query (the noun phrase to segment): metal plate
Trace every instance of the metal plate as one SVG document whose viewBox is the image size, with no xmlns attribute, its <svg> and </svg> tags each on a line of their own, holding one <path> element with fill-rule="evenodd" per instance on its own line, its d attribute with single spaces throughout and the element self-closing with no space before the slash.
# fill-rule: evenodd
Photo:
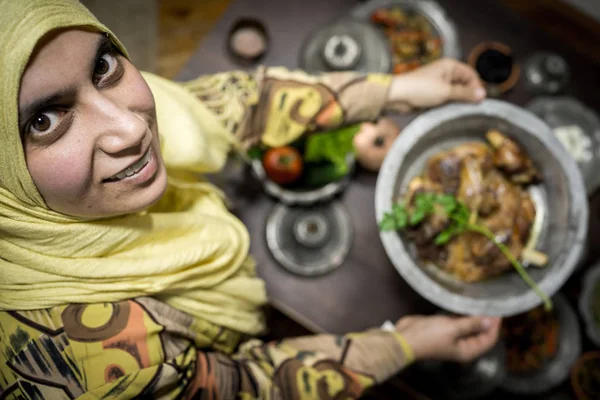
<svg viewBox="0 0 600 400">
<path fill-rule="evenodd" d="M 430 22 L 438 33 L 444 44 L 443 51 L 443 56 L 451 58 L 460 59 L 462 55 L 459 41 L 458 32 L 453 21 L 447 15 L 445 11 L 437 2 L 430 0 L 370 0 L 364 4 L 360 5 L 353 9 L 352 16 L 361 20 L 370 21 L 371 14 L 378 9 L 394 6 L 399 6 L 408 10 L 415 11 L 427 17 Z"/>
<path fill-rule="evenodd" d="M 559 332 L 558 349 L 555 358 L 540 369 L 533 373 L 516 375 L 508 373 L 502 385 L 502 389 L 508 392 L 523 394 L 537 394 L 545 392 L 558 386 L 569 377 L 571 368 L 581 353 L 580 329 L 576 314 L 566 300 L 562 295 L 556 295 L 553 299 L 558 316 L 559 322 Z"/>
<path fill-rule="evenodd" d="M 471 363 L 466 365 L 452 362 L 446 362 L 430 361 L 421 363 L 420 366 L 423 371 L 428 374 L 431 379 L 436 386 L 437 392 L 444 393 L 445 398 L 452 400 L 468 400 L 481 398 L 491 393 L 500 386 L 506 376 L 505 359 L 505 350 L 502 342 L 498 342 L 494 348 L 478 359 Z"/>
<path fill-rule="evenodd" d="M 584 321 L 586 333 L 589 339 L 598 347 L 600 347 L 600 328 L 594 320 L 592 313 L 591 304 L 594 294 L 594 292 L 600 283 L 600 264 L 597 264 L 586 273 L 583 279 L 583 288 L 579 300 L 579 311 Z"/>
<path fill-rule="evenodd" d="M 411 179 L 422 172 L 425 160 L 438 151 L 466 141 L 483 140 L 488 129 L 497 129 L 517 141 L 530 157 L 543 175 L 543 182 L 535 187 L 548 211 L 541 227 L 537 248 L 548 255 L 549 261 L 547 267 L 531 269 L 530 274 L 544 292 L 550 296 L 557 292 L 575 269 L 583 253 L 588 223 L 588 205 L 582 177 L 576 164 L 543 121 L 522 108 L 497 100 L 487 100 L 478 104 L 452 104 L 422 114 L 407 126 L 396 140 L 388 153 L 378 176 L 375 197 L 376 216 L 379 222 L 392 207 L 393 200 L 403 193 Z M 512 271 L 482 282 L 472 283 L 446 279 L 439 268 L 424 268 L 412 248 L 411 243 L 395 232 L 381 232 L 380 236 L 387 254 L 397 270 L 418 293 L 441 308 L 458 314 L 510 316 L 524 312 L 541 304 L 539 297 L 525 284 L 517 273 Z"/>
<path fill-rule="evenodd" d="M 542 119 L 552 128 L 553 132 L 559 139 L 577 163 L 582 172 L 587 192 L 590 196 L 600 185 L 600 147 L 600 119 L 595 112 L 574 98 L 568 97 L 537 97 L 525 107 Z"/>
<path fill-rule="evenodd" d="M 391 71 L 391 51 L 389 43 L 379 30 L 367 23 L 349 18 L 345 18 L 320 28 L 310 34 L 304 42 L 300 55 L 300 68 L 308 72 L 313 73 L 342 70 L 351 70 L 360 72 L 387 73 Z"/>
<path fill-rule="evenodd" d="M 563 90 L 569 82 L 570 76 L 570 69 L 565 59 L 558 54 L 545 52 L 541 52 L 531 55 L 525 62 L 524 69 L 527 87 L 533 92 L 539 94 L 555 94 Z"/>
<path fill-rule="evenodd" d="M 286 269 L 296 274 L 306 276 L 316 276 L 325 274 L 339 267 L 347 257 L 352 243 L 353 232 L 350 216 L 340 201 L 326 203 L 306 208 L 294 207 L 288 207 L 282 204 L 276 205 L 267 220 L 266 231 L 267 245 L 275 259 Z"/>
</svg>

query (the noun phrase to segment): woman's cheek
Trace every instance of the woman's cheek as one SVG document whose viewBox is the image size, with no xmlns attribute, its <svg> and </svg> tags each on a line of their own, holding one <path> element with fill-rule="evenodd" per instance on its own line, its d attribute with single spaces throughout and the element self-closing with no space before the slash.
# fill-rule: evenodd
<svg viewBox="0 0 600 400">
<path fill-rule="evenodd" d="M 28 167 L 33 180 L 40 193 L 47 202 L 51 203 L 61 199 L 82 199 L 92 188 L 94 180 L 91 165 L 91 156 L 81 148 L 69 146 L 63 150 L 50 149 L 42 150 L 28 156 Z"/>
</svg>

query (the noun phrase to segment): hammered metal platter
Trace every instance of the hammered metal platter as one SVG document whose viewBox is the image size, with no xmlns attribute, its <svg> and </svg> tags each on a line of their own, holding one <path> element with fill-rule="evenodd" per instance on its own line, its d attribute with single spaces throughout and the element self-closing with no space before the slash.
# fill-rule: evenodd
<svg viewBox="0 0 600 400">
<path fill-rule="evenodd" d="M 508 373 L 501 386 L 503 390 L 513 393 L 530 395 L 544 393 L 558 386 L 568 378 L 570 373 L 571 368 L 581 353 L 581 347 L 580 330 L 577 316 L 563 295 L 557 295 L 553 298 L 559 322 L 559 331 L 558 348 L 555 357 L 539 369 L 531 373 L 521 374 L 512 374 Z"/>
<path fill-rule="evenodd" d="M 340 201 L 334 201 L 326 203 L 314 205 L 310 207 L 289 207 L 283 204 L 278 204 L 274 207 L 267 220 L 266 229 L 266 242 L 271 253 L 281 266 L 292 273 L 303 276 L 318 276 L 326 274 L 340 267 L 350 251 L 353 237 L 352 221 L 348 212 Z"/>
<path fill-rule="evenodd" d="M 378 9 L 383 8 L 388 8 L 394 6 L 399 6 L 407 10 L 414 11 L 423 15 L 427 18 L 436 30 L 444 44 L 443 49 L 443 57 L 460 59 L 462 55 L 459 41 L 458 32 L 454 23 L 449 17 L 441 6 L 437 2 L 430 0 L 370 0 L 364 4 L 357 6 L 352 10 L 351 15 L 355 18 L 366 21 L 370 20 L 371 14 Z"/>
<path fill-rule="evenodd" d="M 543 181 L 530 189 L 538 214 L 543 215 L 534 225 L 537 248 L 549 256 L 548 265 L 543 268 L 530 268 L 529 274 L 549 297 L 557 292 L 575 269 L 583 254 L 588 222 L 588 206 L 585 187 L 579 168 L 552 132 L 548 125 L 531 113 L 519 107 L 497 100 L 487 100 L 478 104 L 451 104 L 422 114 L 406 127 L 392 146 L 384 162 L 378 177 L 375 196 L 376 215 L 379 222 L 392 207 L 393 201 L 404 193 L 411 178 L 421 174 L 426 160 L 437 152 L 467 141 L 484 140 L 485 134 L 491 128 L 497 129 L 517 141 L 528 154 L 542 174 Z M 388 256 L 399 273 L 420 295 L 441 308 L 457 314 L 510 316 L 527 311 L 541 304 L 541 300 L 522 280 L 516 272 L 511 271 L 493 279 L 475 283 L 466 283 L 447 275 L 434 265 L 426 265 L 417 259 L 414 247 L 397 232 L 381 232 L 380 236 Z"/>
</svg>

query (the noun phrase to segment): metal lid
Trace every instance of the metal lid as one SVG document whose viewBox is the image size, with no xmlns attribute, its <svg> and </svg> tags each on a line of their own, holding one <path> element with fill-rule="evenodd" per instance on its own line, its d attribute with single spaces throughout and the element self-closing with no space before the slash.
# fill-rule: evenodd
<svg viewBox="0 0 600 400">
<path fill-rule="evenodd" d="M 588 195 L 592 194 L 597 188 L 600 183 L 600 177 L 598 173 L 600 166 L 600 119 L 595 112 L 572 97 L 539 97 L 532 100 L 526 107 L 549 125 L 553 132 L 577 163 L 582 173 Z"/>
<path fill-rule="evenodd" d="M 337 201 L 326 204 L 322 204 L 308 208 L 293 208 L 280 204 L 276 205 L 268 218 L 266 228 L 266 237 L 268 247 L 275 259 L 286 269 L 295 274 L 306 276 L 316 276 L 325 274 L 339 267 L 347 257 L 352 243 L 352 225 L 350 217 L 342 203 Z"/>
<path fill-rule="evenodd" d="M 305 39 L 300 55 L 300 68 L 310 73 L 344 70 L 352 70 L 361 72 L 386 73 L 391 70 L 391 53 L 389 45 L 382 33 L 369 24 L 354 19 L 344 18 L 332 24 L 328 24 L 313 32 Z"/>
<path fill-rule="evenodd" d="M 540 94 L 554 94 L 559 92 L 565 88 L 570 79 L 570 69 L 565 59 L 559 55 L 554 53 L 541 52 L 534 54 L 526 60 L 524 68 L 527 87 L 534 92 Z"/>
<path fill-rule="evenodd" d="M 537 371 L 525 374 L 514 374 L 508 373 L 502 384 L 502 389 L 508 392 L 522 394 L 537 394 L 545 392 L 560 385 L 565 380 L 569 377 L 571 368 L 581 353 L 581 348 L 580 329 L 576 314 L 566 300 L 562 295 L 556 295 L 553 299 L 558 317 L 559 321 L 559 332 L 558 347 L 556 355 L 553 359 Z"/>
<path fill-rule="evenodd" d="M 453 21 L 447 15 L 445 11 L 436 1 L 430 0 L 370 0 L 364 4 L 356 6 L 352 11 L 351 15 L 356 18 L 362 20 L 369 21 L 373 12 L 381 8 L 388 8 L 394 6 L 399 6 L 407 10 L 414 11 L 426 17 L 431 23 L 437 32 L 443 43 L 443 56 L 446 57 L 460 59 L 462 55 L 458 36 L 458 32 Z"/>
</svg>

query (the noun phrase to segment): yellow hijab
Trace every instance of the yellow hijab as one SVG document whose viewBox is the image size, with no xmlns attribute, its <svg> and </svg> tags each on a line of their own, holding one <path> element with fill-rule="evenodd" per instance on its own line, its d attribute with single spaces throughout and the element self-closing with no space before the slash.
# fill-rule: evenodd
<svg viewBox="0 0 600 400">
<path fill-rule="evenodd" d="M 38 41 L 47 33 L 58 28 L 75 27 L 108 33 L 115 44 L 126 54 L 119 40 L 76 0 L 0 0 L 0 184 L 0 310 L 22 310 L 39 309 L 71 303 L 113 302 L 140 296 L 153 296 L 198 318 L 247 334 L 256 334 L 263 329 L 260 307 L 266 300 L 263 282 L 255 277 L 253 262 L 248 258 L 249 235 L 242 223 L 227 211 L 220 192 L 208 183 L 189 178 L 189 172 L 213 172 L 222 167 L 232 143 L 230 135 L 211 112 L 179 85 L 150 74 L 144 74 L 155 96 L 163 155 L 170 174 L 168 191 L 155 207 L 144 212 L 106 220 L 84 220 L 63 215 L 48 209 L 28 172 L 18 129 L 18 97 L 20 80 L 30 56 Z"/>
</svg>

